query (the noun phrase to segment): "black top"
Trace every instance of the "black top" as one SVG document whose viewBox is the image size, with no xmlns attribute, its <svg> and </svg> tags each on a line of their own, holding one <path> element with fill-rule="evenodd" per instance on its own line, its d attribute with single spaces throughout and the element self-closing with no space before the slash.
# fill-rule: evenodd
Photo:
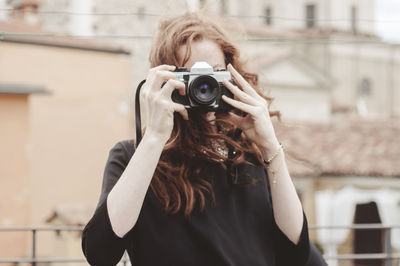
<svg viewBox="0 0 400 266">
<path fill-rule="evenodd" d="M 318 251 L 310 244 L 305 214 L 300 240 L 295 246 L 277 226 L 274 219 L 268 180 L 263 166 L 251 166 L 244 164 L 238 167 L 238 179 L 252 176 L 258 180 L 257 184 L 238 187 L 228 182 L 226 172 L 220 165 L 211 163 L 202 169 L 203 176 L 212 183 L 216 198 L 216 206 L 212 207 L 208 198 L 206 208 L 203 212 L 193 211 L 189 220 L 184 218 L 181 214 L 170 215 L 164 211 L 161 204 L 150 189 L 148 189 L 136 225 L 122 238 L 118 237 L 112 229 L 108 214 L 106 200 L 108 194 L 123 172 L 134 152 L 133 140 L 124 140 L 117 143 L 111 150 L 105 168 L 101 194 L 95 213 L 83 230 L 82 241 L 82 250 L 89 263 L 96 266 L 105 265 L 109 266 L 117 264 L 126 249 L 133 265 L 138 266 L 202 266 L 207 265 L 228 266 L 296 266 L 306 265 L 307 260 L 312 261 L 310 265 L 325 265 Z"/>
</svg>

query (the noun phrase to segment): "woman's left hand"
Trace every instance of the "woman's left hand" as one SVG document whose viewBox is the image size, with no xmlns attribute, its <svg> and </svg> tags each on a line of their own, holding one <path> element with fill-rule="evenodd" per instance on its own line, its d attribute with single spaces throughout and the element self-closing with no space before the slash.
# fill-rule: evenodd
<svg viewBox="0 0 400 266">
<path fill-rule="evenodd" d="M 239 116 L 231 112 L 225 113 L 217 114 L 217 118 L 226 118 L 242 130 L 249 140 L 256 144 L 263 154 L 268 156 L 272 152 L 278 147 L 279 143 L 276 137 L 269 113 L 268 107 L 268 103 L 264 98 L 260 96 L 254 88 L 235 70 L 231 64 L 228 65 L 228 70 L 231 74 L 237 86 L 226 80 L 223 81 L 224 85 L 232 92 L 236 99 L 229 98 L 224 95 L 223 94 L 222 99 L 232 106 L 248 114 L 244 117 Z"/>
<path fill-rule="evenodd" d="M 232 66 L 228 65 L 228 69 L 232 75 L 237 86 L 228 81 L 224 81 L 225 86 L 235 95 L 234 99 L 224 96 L 223 100 L 232 106 L 246 113 L 245 118 L 232 113 L 221 114 L 239 127 L 244 133 L 260 150 L 264 159 L 272 158 L 274 153 L 281 150 L 275 134 L 269 113 L 267 101 L 262 97 L 256 91 Z M 290 176 L 283 156 L 279 156 L 274 162 L 272 166 L 274 170 L 269 168 L 268 176 L 271 186 L 271 195 L 274 208 L 273 209 L 275 222 L 280 229 L 287 237 L 291 242 L 297 245 L 299 243 L 303 225 L 303 215 L 302 206 Z"/>
</svg>

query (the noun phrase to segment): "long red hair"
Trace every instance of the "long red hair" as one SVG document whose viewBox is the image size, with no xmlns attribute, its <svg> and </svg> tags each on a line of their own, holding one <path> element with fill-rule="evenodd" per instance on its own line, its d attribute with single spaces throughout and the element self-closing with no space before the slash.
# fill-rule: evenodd
<svg viewBox="0 0 400 266">
<path fill-rule="evenodd" d="M 233 139 L 237 128 L 227 121 L 216 120 L 220 130 L 218 134 L 214 132 L 210 123 L 206 120 L 204 115 L 193 114 L 188 121 L 183 120 L 179 114 L 174 114 L 174 127 L 169 140 L 165 146 L 150 185 L 153 192 L 160 201 L 167 212 L 176 213 L 182 211 L 185 216 L 189 217 L 191 212 L 198 206 L 200 211 L 204 209 L 206 204 L 206 192 L 211 198 L 211 202 L 215 205 L 215 197 L 212 186 L 206 179 L 201 176 L 201 169 L 205 164 L 211 162 L 222 165 L 228 172 L 234 175 L 233 169 L 240 163 L 263 164 L 263 159 L 257 147 L 247 140 L 244 134 L 239 134 L 238 139 Z M 210 18 L 198 13 L 191 13 L 163 21 L 154 37 L 149 59 L 151 67 L 165 64 L 183 67 L 191 55 L 191 43 L 203 39 L 214 41 L 219 45 L 224 54 L 226 65 L 230 63 L 270 104 L 272 99 L 263 94 L 258 87 L 258 75 L 244 70 L 243 64 L 239 58 L 239 50 L 229 39 L 220 26 Z M 222 155 L 216 151 L 214 143 L 222 143 L 235 150 L 235 155 L 232 159 Z M 178 58 L 178 50 L 182 45 L 186 45 L 187 51 L 184 58 Z M 270 116 L 279 115 L 279 112 L 270 112 Z"/>
</svg>

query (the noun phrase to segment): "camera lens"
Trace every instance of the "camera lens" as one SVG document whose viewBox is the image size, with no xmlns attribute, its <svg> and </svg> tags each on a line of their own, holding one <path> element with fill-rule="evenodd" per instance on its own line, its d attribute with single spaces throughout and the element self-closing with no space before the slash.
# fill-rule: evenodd
<svg viewBox="0 0 400 266">
<path fill-rule="evenodd" d="M 219 95 L 219 85 L 217 81 L 213 78 L 210 76 L 203 75 L 198 77 L 194 80 L 192 82 L 189 87 L 191 99 L 198 104 L 203 105 L 208 105 L 212 103 L 216 100 Z"/>
</svg>

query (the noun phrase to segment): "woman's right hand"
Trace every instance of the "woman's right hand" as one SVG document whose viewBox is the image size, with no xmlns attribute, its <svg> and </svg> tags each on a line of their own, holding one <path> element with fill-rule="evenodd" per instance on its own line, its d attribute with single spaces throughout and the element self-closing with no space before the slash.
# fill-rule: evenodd
<svg viewBox="0 0 400 266">
<path fill-rule="evenodd" d="M 182 81 L 175 80 L 176 76 L 172 71 L 175 70 L 175 66 L 165 65 L 161 65 L 150 69 L 150 70 L 141 90 L 140 96 L 141 106 L 145 115 L 145 119 L 146 129 L 145 134 L 153 134 L 155 137 L 160 138 L 166 142 L 170 136 L 173 128 L 174 112 L 180 113 L 185 120 L 188 120 L 188 113 L 183 105 L 173 102 L 171 98 L 172 92 L 177 88 L 182 96 L 185 94 L 185 85 Z"/>
</svg>

